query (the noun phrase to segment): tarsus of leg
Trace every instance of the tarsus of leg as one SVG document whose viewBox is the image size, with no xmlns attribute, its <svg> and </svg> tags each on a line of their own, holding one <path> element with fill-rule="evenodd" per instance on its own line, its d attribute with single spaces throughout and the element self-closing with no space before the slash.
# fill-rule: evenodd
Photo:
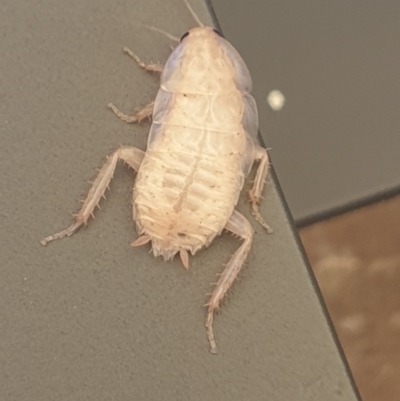
<svg viewBox="0 0 400 401">
<path fill-rule="evenodd" d="M 163 70 L 163 65 L 158 63 L 153 63 L 147 64 L 142 61 L 139 57 L 139 56 L 135 54 L 132 50 L 124 46 L 123 51 L 132 58 L 133 58 L 136 63 L 143 69 L 148 72 L 156 72 L 161 73 Z"/>
<path fill-rule="evenodd" d="M 137 172 L 144 156 L 144 152 L 142 150 L 132 147 L 121 147 L 108 157 L 106 162 L 100 170 L 90 189 L 88 194 L 79 212 L 75 216 L 75 222 L 65 230 L 45 238 L 40 243 L 45 246 L 48 242 L 74 234 L 82 225 L 86 225 L 88 220 L 95 210 L 108 187 L 114 173 L 118 160 L 122 160 L 128 164 L 132 168 Z"/>
<path fill-rule="evenodd" d="M 271 228 L 264 220 L 259 211 L 259 205 L 261 201 L 261 195 L 263 191 L 269 167 L 269 160 L 267 151 L 264 148 L 257 146 L 255 150 L 255 160 L 260 162 L 256 174 L 253 186 L 249 193 L 252 206 L 252 213 L 257 222 L 264 228 L 265 228 L 268 233 L 272 233 L 273 230 Z"/>
<path fill-rule="evenodd" d="M 139 123 L 143 120 L 152 116 L 154 105 L 154 101 L 152 101 L 134 115 L 128 115 L 123 113 L 112 103 L 108 103 L 108 108 L 113 111 L 115 115 L 123 121 L 127 122 L 128 123 Z"/>
<path fill-rule="evenodd" d="M 219 308 L 220 303 L 238 275 L 242 268 L 249 252 L 251 248 L 253 236 L 254 232 L 248 220 L 243 215 L 236 211 L 235 210 L 224 228 L 242 238 L 243 242 L 242 244 L 232 256 L 221 275 L 212 293 L 209 301 L 207 304 L 208 310 L 206 318 L 206 324 L 208 338 L 210 345 L 210 353 L 217 354 L 216 344 L 213 331 L 213 323 L 214 311 Z"/>
</svg>

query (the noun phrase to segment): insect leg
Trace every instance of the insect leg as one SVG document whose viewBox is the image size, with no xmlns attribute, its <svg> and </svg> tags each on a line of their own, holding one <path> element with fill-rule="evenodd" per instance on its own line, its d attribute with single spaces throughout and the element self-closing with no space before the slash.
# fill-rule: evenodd
<svg viewBox="0 0 400 401">
<path fill-rule="evenodd" d="M 144 156 L 144 152 L 142 150 L 132 147 L 121 147 L 108 157 L 106 162 L 100 170 L 90 189 L 88 194 L 79 212 L 75 216 L 75 222 L 65 230 L 45 238 L 41 241 L 42 245 L 46 245 L 49 242 L 56 239 L 60 239 L 66 236 L 70 236 L 76 232 L 82 225 L 86 225 L 88 220 L 93 214 L 94 210 L 99 203 L 109 185 L 114 173 L 118 161 L 122 160 L 128 164 L 132 168 L 136 171 L 138 170 Z"/>
<path fill-rule="evenodd" d="M 163 65 L 158 63 L 146 64 L 136 55 L 133 51 L 126 47 L 123 48 L 124 53 L 128 54 L 131 58 L 132 57 L 141 68 L 148 72 L 156 72 L 161 73 L 163 70 Z"/>
<path fill-rule="evenodd" d="M 259 212 L 259 205 L 261 201 L 261 196 L 264 186 L 266 178 L 268 173 L 269 163 L 268 153 L 264 148 L 257 146 L 255 150 L 255 159 L 260 161 L 256 174 L 253 187 L 249 192 L 250 196 L 250 200 L 252 205 L 252 213 L 256 220 L 266 229 L 268 233 L 271 233 L 272 231 L 271 227 L 265 222 L 263 218 Z"/>
<path fill-rule="evenodd" d="M 111 103 L 108 104 L 108 108 L 112 110 L 117 117 L 124 121 L 128 123 L 139 123 L 143 120 L 147 118 L 150 118 L 153 112 L 154 105 L 154 101 L 152 101 L 141 110 L 139 111 L 135 114 L 130 116 L 123 113 L 113 104 Z"/>
<path fill-rule="evenodd" d="M 152 101 L 141 110 L 133 115 L 128 115 L 123 113 L 113 104 L 109 102 L 108 106 L 114 113 L 118 117 L 122 120 L 128 123 L 139 123 L 143 120 L 151 117 L 153 110 L 154 105 L 154 101 Z M 133 51 L 126 47 L 122 50 L 127 54 L 134 59 L 137 64 L 146 71 L 151 72 L 156 72 L 161 73 L 163 70 L 163 65 L 158 63 L 150 64 L 145 64 Z"/>
<path fill-rule="evenodd" d="M 213 324 L 214 311 L 219 308 L 219 305 L 226 293 L 232 285 L 235 279 L 238 275 L 251 248 L 252 241 L 254 232 L 248 220 L 243 215 L 236 211 L 234 211 L 227 223 L 225 228 L 244 240 L 242 244 L 232 256 L 225 268 L 219 279 L 208 303 L 207 304 L 208 310 L 206 320 L 206 325 L 208 338 L 210 345 L 210 352 L 214 354 L 217 353 L 212 324 Z"/>
</svg>

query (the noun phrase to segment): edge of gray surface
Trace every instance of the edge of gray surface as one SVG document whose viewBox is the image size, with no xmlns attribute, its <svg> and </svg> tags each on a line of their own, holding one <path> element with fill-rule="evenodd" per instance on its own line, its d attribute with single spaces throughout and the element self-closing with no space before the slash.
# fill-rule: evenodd
<svg viewBox="0 0 400 401">
<path fill-rule="evenodd" d="M 319 212 L 310 215 L 306 217 L 297 219 L 295 222 L 297 228 L 304 228 L 313 224 L 331 219 L 345 214 L 350 213 L 358 209 L 364 208 L 379 202 L 387 201 L 396 197 L 400 195 L 400 185 L 386 190 L 380 191 L 365 197 L 356 199 L 339 206 Z"/>
<path fill-rule="evenodd" d="M 105 108 L 111 100 L 124 110 L 147 103 L 156 94 L 157 82 L 135 66 L 121 51 L 122 45 L 132 47 L 146 60 L 166 60 L 169 42 L 131 22 L 137 21 L 180 33 L 193 26 L 191 16 L 180 1 L 137 1 L 134 6 L 124 0 L 114 3 L 84 2 L 54 3 L 49 0 L 34 4 L 8 0 L 4 5 L 1 50 L 4 56 L 1 60 L 3 101 L 0 106 L 3 156 L 1 160 L 3 279 L 0 283 L 2 344 L 0 358 L 8 363 L 0 365 L 0 393 L 8 399 L 115 400 L 215 400 L 349 400 L 357 398 L 328 323 L 314 281 L 306 264 L 274 180 L 268 179 L 262 212 L 276 231 L 268 237 L 254 222 L 243 196 L 238 207 L 252 221 L 256 234 L 248 265 L 215 320 L 215 331 L 219 352 L 217 356 L 210 355 L 204 328 L 204 294 L 209 292 L 209 285 L 238 244 L 235 239 L 223 234 L 208 249 L 193 257 L 190 272 L 185 272 L 178 261 L 166 264 L 148 254 L 148 249 L 131 249 L 129 245 L 136 235 L 131 219 L 130 200 L 133 177 L 123 166 L 118 167 L 107 198 L 94 221 L 73 237 L 41 248 L 40 238 L 67 225 L 97 168 L 120 143 L 145 147 L 147 126 L 129 126 L 117 120 Z M 204 22 L 211 23 L 205 4 L 199 0 L 191 2 Z"/>
</svg>

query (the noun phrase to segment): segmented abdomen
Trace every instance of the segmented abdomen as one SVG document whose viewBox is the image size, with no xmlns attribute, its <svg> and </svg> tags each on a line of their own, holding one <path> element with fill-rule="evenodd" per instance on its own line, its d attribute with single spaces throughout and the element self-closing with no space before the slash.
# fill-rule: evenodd
<svg viewBox="0 0 400 401">
<path fill-rule="evenodd" d="M 216 142 L 229 148 L 233 141 L 230 134 L 192 128 L 167 125 L 162 125 L 163 139 L 158 145 L 148 150 L 139 171 L 134 192 L 134 217 L 140 233 L 145 233 L 152 236 L 154 248 L 171 252 L 171 256 L 182 248 L 189 250 L 194 253 L 203 246 L 207 246 L 223 228 L 232 213 L 244 181 L 244 176 L 241 170 L 241 162 L 239 153 L 232 151 L 221 156 L 216 156 L 214 146 Z"/>
</svg>

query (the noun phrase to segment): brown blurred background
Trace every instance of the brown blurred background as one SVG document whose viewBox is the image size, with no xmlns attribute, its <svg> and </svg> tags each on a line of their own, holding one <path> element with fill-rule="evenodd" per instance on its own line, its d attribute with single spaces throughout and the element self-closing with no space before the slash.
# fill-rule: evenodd
<svg viewBox="0 0 400 401">
<path fill-rule="evenodd" d="M 364 401 L 396 401 L 400 400 L 400 222 L 400 196 L 305 228 L 300 233 L 305 249 L 317 279 L 333 322 L 361 395 Z"/>
</svg>

